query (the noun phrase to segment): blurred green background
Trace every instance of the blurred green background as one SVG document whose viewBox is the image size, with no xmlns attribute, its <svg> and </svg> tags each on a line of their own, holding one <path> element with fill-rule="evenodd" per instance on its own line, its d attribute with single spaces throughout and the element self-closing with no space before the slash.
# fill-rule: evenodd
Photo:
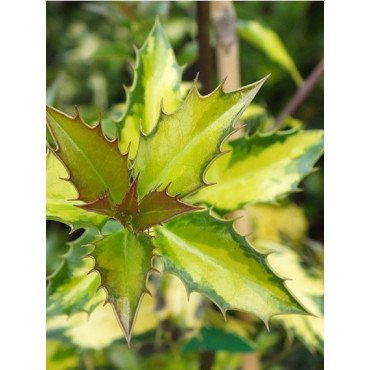
<svg viewBox="0 0 370 370">
<path fill-rule="evenodd" d="M 199 70 L 197 2 L 164 2 L 54 2 L 48 1 L 46 8 L 47 103 L 73 116 L 74 106 L 78 106 L 84 120 L 89 123 L 96 122 L 100 111 L 107 131 L 112 127 L 112 117 L 126 99 L 123 84 L 128 86 L 132 84 L 135 61 L 134 46 L 141 47 L 155 20 L 159 18 L 178 59 L 180 66 L 186 64 L 182 81 L 192 81 Z M 297 90 L 301 78 L 305 79 L 324 56 L 324 3 L 316 1 L 279 2 L 239 1 L 234 2 L 238 23 L 242 85 L 254 82 L 271 72 L 271 76 L 254 101 L 258 112 L 246 118 L 251 127 L 269 127 Z M 177 342 L 154 349 L 151 339 L 156 335 L 152 330 L 133 340 L 134 351 L 128 349 L 123 338 L 113 340 L 109 346 L 97 348 L 81 345 L 54 330 L 48 336 L 48 369 L 194 369 L 199 369 L 199 354 L 193 351 L 184 352 Z M 295 338 L 289 338 L 281 326 L 272 326 L 270 334 L 262 330 L 263 324 L 259 322 L 252 331 L 253 343 L 257 343 L 262 356 L 263 369 L 279 370 L 284 369 L 323 369 L 323 353 L 309 348 Z M 316 166 L 320 169 L 301 182 L 302 192 L 293 195 L 283 204 L 296 203 L 303 211 L 303 216 L 307 223 L 301 250 L 308 262 L 314 259 L 321 265 L 323 234 L 323 157 Z M 323 128 L 324 110 L 323 92 L 324 82 L 322 77 L 310 94 L 294 113 L 294 120 L 307 129 Z M 53 273 L 61 263 L 58 256 L 69 250 L 65 243 L 76 238 L 81 232 L 70 234 L 67 226 L 48 220 L 47 255 L 47 275 Z M 212 369 L 240 369 L 241 354 L 228 351 L 221 344 Z M 210 40 L 213 52 L 214 88 L 217 84 L 214 30 L 210 28 Z M 264 34 L 267 38 L 260 40 L 262 30 L 270 30 Z M 161 324 L 161 330 L 166 333 L 166 322 Z M 203 348 L 198 344 L 199 352 Z"/>
</svg>

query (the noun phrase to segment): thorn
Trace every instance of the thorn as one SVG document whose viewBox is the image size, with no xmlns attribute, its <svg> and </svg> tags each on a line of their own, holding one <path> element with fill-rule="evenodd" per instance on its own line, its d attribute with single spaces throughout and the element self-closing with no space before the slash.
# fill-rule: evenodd
<svg viewBox="0 0 370 370">
<path fill-rule="evenodd" d="M 80 119 L 81 118 L 80 115 L 77 105 L 75 105 L 75 111 L 76 115 L 75 119 Z"/>
<path fill-rule="evenodd" d="M 94 267 L 90 270 L 89 271 L 87 274 L 88 275 L 93 272 L 96 271 L 95 267 Z M 87 257 L 90 257 L 88 254 Z"/>
</svg>

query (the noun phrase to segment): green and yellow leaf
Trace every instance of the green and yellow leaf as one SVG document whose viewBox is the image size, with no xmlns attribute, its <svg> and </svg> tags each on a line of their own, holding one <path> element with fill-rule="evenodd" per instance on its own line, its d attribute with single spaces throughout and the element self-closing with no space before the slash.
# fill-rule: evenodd
<svg viewBox="0 0 370 370">
<path fill-rule="evenodd" d="M 234 125 L 242 113 L 255 96 L 267 77 L 260 81 L 231 92 L 225 93 L 222 84 L 207 96 L 201 96 L 195 82 L 184 103 L 176 112 L 169 114 L 162 112 L 156 127 L 148 136 L 142 136 L 135 161 L 134 174 L 140 173 L 141 182 L 137 188 L 140 197 L 159 185 L 166 187 L 170 182 L 169 194 L 174 195 L 180 194 L 183 196 L 192 192 L 205 185 L 204 174 L 208 167 L 221 153 L 224 140 L 234 131 Z"/>
<path fill-rule="evenodd" d="M 101 281 L 99 287 L 104 288 L 107 294 L 107 300 L 112 306 L 121 327 L 125 334 L 126 338 L 129 344 L 135 320 L 143 295 L 147 290 L 146 286 L 147 276 L 151 268 L 152 253 L 153 247 L 150 236 L 146 234 L 141 234 L 137 235 L 124 228 L 107 236 L 95 243 L 93 251 L 88 255 L 95 260 L 95 266 L 91 271 L 97 271 Z"/>
<path fill-rule="evenodd" d="M 97 276 L 87 275 L 92 266 L 91 262 L 81 258 L 88 252 L 83 246 L 92 242 L 98 238 L 98 231 L 91 229 L 87 229 L 82 236 L 73 242 L 69 243 L 70 248 L 68 252 L 62 256 L 62 261 L 60 266 L 52 275 L 48 277 L 49 282 L 47 290 L 46 306 L 46 314 L 49 316 L 65 314 L 69 316 L 78 312 L 85 312 L 89 314 L 99 305 L 104 301 L 104 296 L 103 292 L 96 293 L 99 284 L 99 280 Z"/>
<path fill-rule="evenodd" d="M 78 192 L 78 199 L 87 202 L 93 202 L 102 194 L 109 190 L 115 204 L 121 202 L 129 187 L 129 183 L 131 171 L 128 167 L 128 154 L 122 155 L 118 147 L 117 139 L 113 141 L 108 141 L 103 132 L 100 119 L 98 124 L 94 127 L 88 126 L 82 119 L 76 109 L 76 116 L 73 118 L 47 105 L 47 120 L 48 126 L 58 146 L 56 150 L 51 149 L 55 154 L 64 164 L 69 172 L 69 176 L 68 180 L 73 183 Z"/>
<path fill-rule="evenodd" d="M 202 189 L 197 193 L 186 198 L 187 203 L 200 203 L 204 202 L 211 205 L 215 204 L 216 208 L 222 210 L 233 210 L 241 208 L 246 204 L 261 203 L 274 203 L 280 197 L 297 190 L 299 182 L 312 171 L 313 166 L 323 152 L 323 131 L 319 130 L 302 131 L 294 130 L 275 132 L 267 134 L 257 134 L 251 137 L 242 137 L 228 143 L 228 147 L 231 151 L 212 164 L 207 173 L 206 180 L 217 184 Z"/>
<path fill-rule="evenodd" d="M 234 230 L 232 221 L 221 220 L 213 216 L 207 211 L 190 213 L 167 223 L 163 226 L 155 228 L 157 236 L 154 243 L 159 247 L 158 252 L 163 258 L 163 271 L 175 274 L 183 281 L 189 293 L 193 291 L 198 291 L 210 298 L 221 310 L 224 315 L 231 309 L 250 312 L 261 318 L 267 325 L 271 316 L 286 313 L 294 313 L 307 314 L 306 310 L 294 297 L 286 287 L 284 279 L 277 276 L 270 268 L 265 255 L 254 249 L 246 239 Z"/>
<path fill-rule="evenodd" d="M 85 211 L 75 206 L 82 205 L 83 202 L 75 200 L 69 200 L 77 198 L 77 191 L 71 183 L 61 179 L 68 176 L 68 173 L 62 163 L 57 159 L 53 153 L 49 151 L 46 157 L 46 215 L 47 219 L 61 222 L 67 224 L 74 230 L 79 228 L 90 227 L 101 228 L 109 218 L 95 213 Z"/>
<path fill-rule="evenodd" d="M 144 44 L 136 53 L 136 61 L 135 74 L 133 84 L 130 88 L 126 90 L 127 94 L 126 108 L 122 118 L 118 121 L 120 149 L 125 151 L 131 142 L 130 151 L 130 157 L 134 158 L 137 151 L 140 135 L 140 129 L 147 135 L 154 128 L 160 115 L 160 108 L 162 99 L 166 110 L 171 112 L 178 108 L 181 102 L 180 95 L 180 88 L 182 69 L 177 63 L 174 53 L 160 25 L 159 21 L 156 22 Z"/>
</svg>

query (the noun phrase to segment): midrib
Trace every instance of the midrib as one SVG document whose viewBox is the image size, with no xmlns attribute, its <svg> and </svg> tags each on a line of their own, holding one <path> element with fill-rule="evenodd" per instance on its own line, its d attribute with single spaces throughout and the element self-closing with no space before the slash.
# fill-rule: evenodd
<svg viewBox="0 0 370 370">
<path fill-rule="evenodd" d="M 104 190 L 108 189 L 112 192 L 112 197 L 116 195 L 114 192 L 114 189 L 111 189 L 110 185 L 109 187 L 106 181 L 101 175 L 98 170 L 94 165 L 93 163 L 86 154 L 82 147 L 79 147 L 66 130 L 55 120 L 53 121 L 60 127 L 62 134 L 70 143 L 73 146 L 77 152 L 79 152 L 87 163 L 89 167 L 94 173 L 100 181 L 104 186 Z"/>
<path fill-rule="evenodd" d="M 163 182 L 163 179 L 169 178 L 169 174 L 176 168 L 178 164 L 201 140 L 216 124 L 228 113 L 230 109 L 226 111 L 214 121 L 203 130 L 199 133 L 185 146 L 183 150 L 178 151 L 178 154 L 173 157 L 173 160 L 167 163 L 165 167 L 159 173 L 151 183 L 147 184 L 145 188 L 144 193 L 153 188 L 162 182 Z M 244 103 L 242 107 L 233 117 L 233 120 L 245 107 Z M 197 122 L 201 121 L 200 118 Z M 163 185 L 167 185 L 165 182 Z"/>
</svg>

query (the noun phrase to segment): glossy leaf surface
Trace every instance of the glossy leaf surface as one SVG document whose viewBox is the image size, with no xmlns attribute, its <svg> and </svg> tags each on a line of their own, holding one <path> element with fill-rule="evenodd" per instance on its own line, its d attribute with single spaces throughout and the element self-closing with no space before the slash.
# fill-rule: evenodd
<svg viewBox="0 0 370 370">
<path fill-rule="evenodd" d="M 268 321 L 271 316 L 283 313 L 307 313 L 300 303 L 295 299 L 286 287 L 284 281 L 271 270 L 266 260 L 266 256 L 254 249 L 245 238 L 237 233 L 232 226 L 233 221 L 226 221 L 214 217 L 207 211 L 191 213 L 173 220 L 161 227 L 155 229 L 158 236 L 155 240 L 155 244 L 161 248 L 157 251 L 163 256 L 163 271 L 176 274 L 184 283 L 189 293 L 196 290 L 207 296 L 220 308 L 225 316 L 226 310 L 232 309 L 250 312 L 261 318 L 268 326 Z"/>
<path fill-rule="evenodd" d="M 111 303 L 117 318 L 126 336 L 129 343 L 135 319 L 142 297 L 146 290 L 146 283 L 147 275 L 151 267 L 152 251 L 153 247 L 151 242 L 151 238 L 146 234 L 141 234 L 137 235 L 124 228 L 105 237 L 101 240 L 94 243 L 94 250 L 88 255 L 95 260 L 95 266 L 93 270 L 99 273 L 101 280 L 100 286 L 107 292 L 107 301 Z"/>
<path fill-rule="evenodd" d="M 70 176 L 69 179 L 74 185 L 78 192 L 78 199 L 87 202 L 93 202 L 103 193 L 109 190 L 113 200 L 117 203 L 121 202 L 128 189 L 130 176 L 131 172 L 128 168 L 128 155 L 122 155 L 119 150 L 117 141 L 109 142 L 103 134 L 100 121 L 93 129 L 84 122 L 77 111 L 76 116 L 73 118 L 47 105 L 47 122 L 58 147 L 54 152 L 62 161 L 68 170 Z"/>
<path fill-rule="evenodd" d="M 104 292 L 95 293 L 100 283 L 98 277 L 94 275 L 87 276 L 88 271 L 92 268 L 92 262 L 82 258 L 88 251 L 83 246 L 92 242 L 97 239 L 98 233 L 95 229 L 87 229 L 83 235 L 73 242 L 69 243 L 70 247 L 69 251 L 63 256 L 59 268 L 48 278 L 49 282 L 47 290 L 47 307 L 46 311 L 47 315 L 58 315 L 62 314 L 71 315 L 78 312 L 83 312 L 90 313 L 100 304 L 104 301 Z"/>
<path fill-rule="evenodd" d="M 275 202 L 277 198 L 297 190 L 299 182 L 312 171 L 312 167 L 323 152 L 323 132 L 319 130 L 302 131 L 293 130 L 281 132 L 275 132 L 268 134 L 258 134 L 249 138 L 243 137 L 229 142 L 228 146 L 232 151 L 223 156 L 212 165 L 207 173 L 206 180 L 217 184 L 202 189 L 197 193 L 187 198 L 186 201 L 193 202 L 205 202 L 211 205 L 215 204 L 217 209 L 226 210 L 234 210 L 240 208 L 245 204 L 267 202 Z"/>
<path fill-rule="evenodd" d="M 238 33 L 240 37 L 265 53 L 270 59 L 279 64 L 290 73 L 291 76 L 297 85 L 301 84 L 303 80 L 295 64 L 278 35 L 271 29 L 263 25 L 255 20 L 250 21 L 239 21 L 237 27 Z"/>
<path fill-rule="evenodd" d="M 233 125 L 254 97 L 266 79 L 265 78 L 257 82 L 234 91 L 226 93 L 223 91 L 222 84 L 209 95 L 201 96 L 198 91 L 195 83 L 180 108 L 172 114 L 162 113 L 154 130 L 147 136 L 142 136 L 135 163 L 134 173 L 140 173 L 141 181 L 138 188 L 139 197 L 159 185 L 167 186 L 171 182 L 169 191 L 171 195 L 181 194 L 183 196 L 205 185 L 203 176 L 208 166 L 221 153 L 223 142 L 234 130 Z"/>
<path fill-rule="evenodd" d="M 135 157 L 140 137 L 140 126 L 146 135 L 153 129 L 160 115 L 160 108 L 162 98 L 165 109 L 170 112 L 174 111 L 181 103 L 180 94 L 180 87 L 182 68 L 178 65 L 173 51 L 158 21 L 157 21 L 141 49 L 136 52 L 136 64 L 133 85 L 127 91 L 127 100 L 126 109 L 121 120 L 118 122 L 120 146 L 121 150 L 125 151 L 131 142 L 130 153 L 130 157 Z"/>
<path fill-rule="evenodd" d="M 78 196 L 76 190 L 71 183 L 61 179 L 68 176 L 68 173 L 63 165 L 55 156 L 52 152 L 48 152 L 46 159 L 46 215 L 47 219 L 61 222 L 69 225 L 72 229 L 76 229 L 86 227 L 94 227 L 101 228 L 109 218 L 95 213 L 85 211 L 75 206 L 84 204 L 80 201 L 70 201 Z"/>
</svg>

